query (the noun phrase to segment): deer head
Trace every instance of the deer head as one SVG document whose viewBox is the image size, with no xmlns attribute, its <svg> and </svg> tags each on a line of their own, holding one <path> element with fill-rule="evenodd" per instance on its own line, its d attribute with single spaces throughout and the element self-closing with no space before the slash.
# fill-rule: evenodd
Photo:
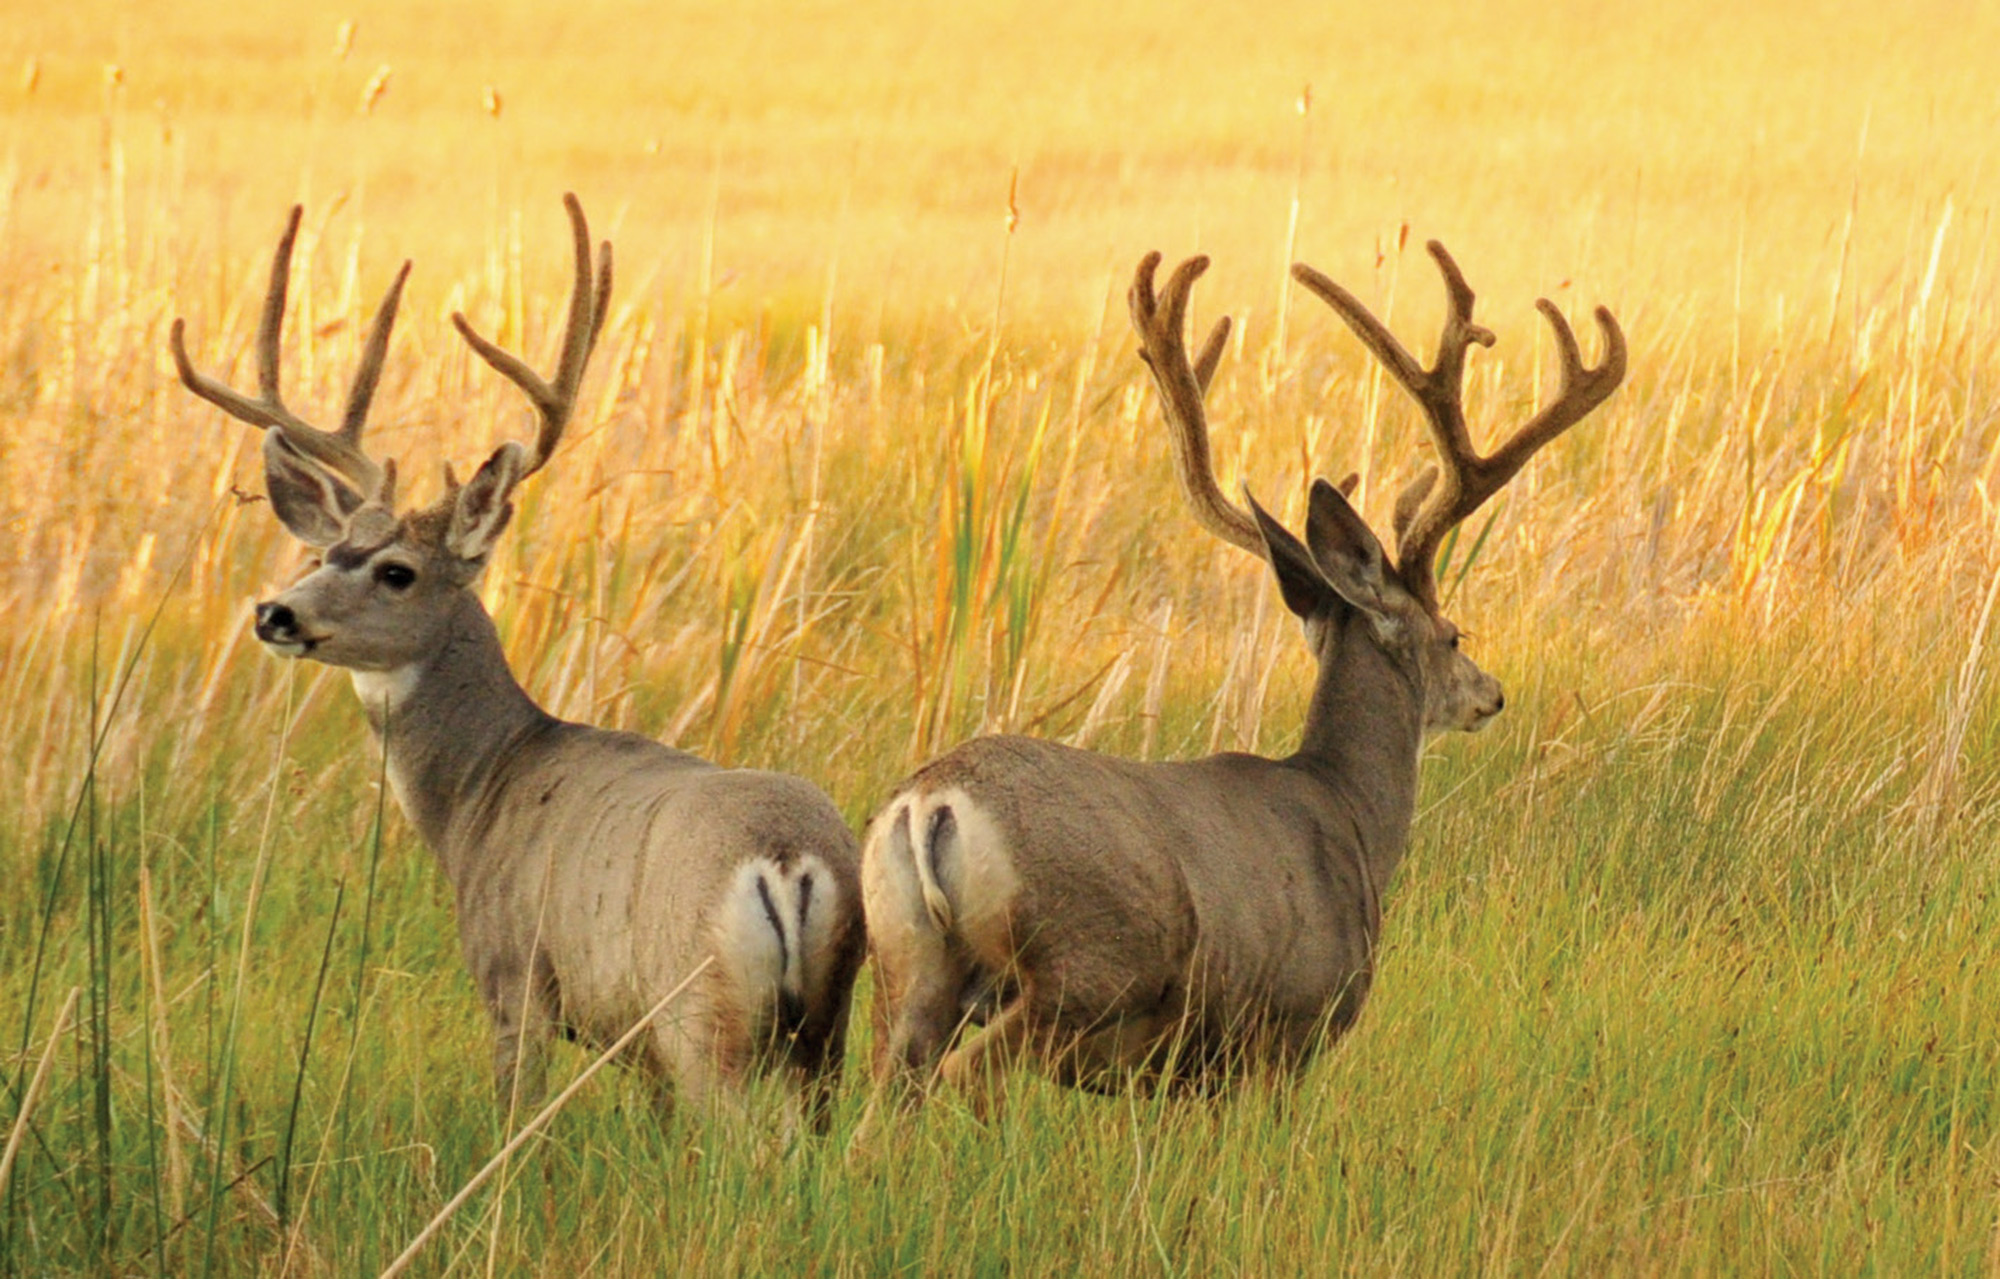
<svg viewBox="0 0 2000 1279">
<path fill-rule="evenodd" d="M 513 512 L 512 495 L 519 484 L 547 464 L 572 413 L 578 385 L 605 318 L 612 276 L 610 244 L 602 244 L 593 269 L 589 230 L 579 202 L 573 194 L 564 196 L 573 238 L 575 277 L 562 349 L 553 384 L 474 331 L 461 313 L 452 321 L 477 354 L 524 390 L 540 415 L 534 443 L 502 443 L 463 485 L 446 466 L 446 491 L 431 505 L 399 514 L 396 509 L 396 469 L 393 459 L 376 462 L 362 447 L 362 434 L 410 265 L 405 261 L 375 314 L 337 431 L 315 429 L 283 405 L 279 384 L 280 348 L 290 264 L 302 212 L 295 206 L 276 251 L 256 342 L 260 394 L 254 400 L 197 371 L 186 353 L 182 320 L 173 322 L 170 344 L 181 380 L 197 395 L 267 432 L 263 446 L 267 486 L 274 510 L 289 532 L 317 553 L 316 567 L 285 592 L 256 606 L 256 633 L 275 652 L 361 670 L 398 670 L 433 650 L 455 607 L 465 601 Z"/>
<path fill-rule="evenodd" d="M 1199 522 L 1222 539 L 1269 560 L 1288 608 L 1300 618 L 1323 671 L 1342 623 L 1355 614 L 1364 619 L 1373 641 L 1419 692 L 1426 732 L 1478 729 L 1505 706 L 1501 685 L 1460 649 L 1461 630 L 1440 610 L 1435 569 L 1437 553 L 1447 534 L 1510 480 L 1536 451 L 1602 403 L 1624 376 L 1624 335 L 1608 309 L 1597 308 L 1606 356 L 1595 368 L 1584 364 L 1574 335 L 1558 310 L 1545 299 L 1537 304 L 1555 331 L 1563 369 L 1562 393 L 1490 457 L 1480 457 L 1469 441 L 1462 405 L 1464 358 L 1470 344 L 1491 345 L 1494 335 L 1471 321 L 1473 295 L 1449 254 L 1435 240 L 1428 246 L 1445 277 L 1451 304 L 1434 367 L 1424 369 L 1353 295 L 1302 263 L 1293 274 L 1340 315 L 1424 408 L 1442 465 L 1420 474 L 1396 503 L 1397 552 L 1393 562 L 1348 499 L 1355 477 L 1338 487 L 1316 479 L 1310 492 L 1306 536 L 1301 542 L 1246 495 L 1249 513 L 1226 499 L 1214 478 L 1203 400 L 1230 330 L 1227 317 L 1217 321 L 1197 356 L 1190 360 L 1183 337 L 1191 287 L 1209 265 L 1206 256 L 1183 261 L 1156 296 L 1157 252 L 1142 259 L 1129 296 L 1133 319 L 1168 422 L 1181 484 Z"/>
</svg>

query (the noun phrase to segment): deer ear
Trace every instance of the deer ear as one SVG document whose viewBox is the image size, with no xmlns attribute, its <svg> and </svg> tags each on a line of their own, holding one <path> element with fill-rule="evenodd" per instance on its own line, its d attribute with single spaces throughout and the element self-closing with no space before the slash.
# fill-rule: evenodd
<svg viewBox="0 0 2000 1279">
<path fill-rule="evenodd" d="M 461 559 L 475 563 L 484 561 L 498 536 L 507 528 L 514 509 L 510 500 L 511 492 L 522 477 L 522 450 L 519 444 L 510 441 L 499 448 L 462 487 L 456 488 L 445 540 L 446 551 Z"/>
<path fill-rule="evenodd" d="M 304 544 L 322 550 L 341 541 L 349 518 L 363 503 L 360 495 L 325 468 L 297 453 L 274 429 L 265 434 L 263 446 L 267 490 L 275 513 L 287 529 Z"/>
<path fill-rule="evenodd" d="M 1382 623 L 1394 619 L 1395 613 L 1390 601 L 1391 588 L 1384 551 L 1375 535 L 1341 491 L 1323 480 L 1315 480 L 1310 494 L 1306 541 L 1313 561 L 1326 582 L 1343 600 Z"/>
<path fill-rule="evenodd" d="M 1325 612 L 1337 597 L 1305 545 L 1267 513 L 1245 487 L 1244 496 L 1265 543 L 1267 554 L 1288 609 L 1302 619 Z"/>
</svg>

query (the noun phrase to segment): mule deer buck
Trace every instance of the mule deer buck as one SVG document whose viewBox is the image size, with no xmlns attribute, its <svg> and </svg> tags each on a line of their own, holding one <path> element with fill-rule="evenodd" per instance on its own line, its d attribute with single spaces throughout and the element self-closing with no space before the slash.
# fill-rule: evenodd
<svg viewBox="0 0 2000 1279">
<path fill-rule="evenodd" d="M 973 739 L 906 780 L 871 824 L 863 848 L 863 895 L 878 966 L 878 1079 L 928 1084 L 934 1074 L 968 1089 L 982 1108 L 1011 1062 L 1033 1061 L 1067 1084 L 1105 1089 L 1126 1077 L 1185 1085 L 1219 1081 L 1247 1063 L 1293 1063 L 1353 1023 L 1370 988 L 1385 891 L 1409 842 L 1424 735 L 1480 727 L 1503 708 L 1502 686 L 1459 650 L 1459 629 L 1440 612 L 1435 564 L 1443 538 L 1518 472 L 1534 453 L 1595 409 L 1622 380 L 1627 352 L 1614 316 L 1599 307 L 1603 362 L 1587 366 L 1562 314 L 1542 300 L 1562 362 L 1562 392 L 1489 458 L 1472 448 L 1461 403 L 1466 349 L 1495 339 L 1471 319 L 1473 296 L 1451 256 L 1432 242 L 1451 302 L 1434 366 L 1425 369 L 1348 291 L 1301 264 L 1294 276 L 1335 310 L 1423 408 L 1441 466 L 1423 473 L 1397 501 L 1393 564 L 1340 487 L 1313 482 L 1303 542 L 1251 500 L 1248 512 L 1226 500 L 1212 475 L 1204 399 L 1230 328 L 1225 317 L 1191 361 L 1183 338 L 1190 292 L 1208 260 L 1185 261 L 1155 297 L 1156 253 L 1141 261 L 1128 300 L 1171 435 L 1180 482 L 1199 522 L 1213 534 L 1267 560 L 1319 666 L 1298 752 L 1282 760 L 1232 753 L 1190 762 L 1140 763 L 1014 736 Z"/>
<path fill-rule="evenodd" d="M 662 1088 L 686 1100 L 735 1099 L 730 1086 L 766 1064 L 792 1074 L 816 1117 L 841 1063 L 850 991 L 864 951 L 855 838 L 825 795 L 795 776 L 722 768 L 640 736 L 563 722 L 540 710 L 514 678 L 475 584 L 512 514 L 515 489 L 547 463 L 561 439 L 610 299 L 611 249 L 606 241 L 593 268 L 589 230 L 577 199 L 567 195 L 576 273 L 557 369 L 551 382 L 453 316 L 471 349 L 526 393 L 540 419 L 533 443 L 504 442 L 462 486 L 446 467 L 446 492 L 428 507 L 397 513 L 395 461 L 370 458 L 361 439 L 410 263 L 404 262 L 374 318 L 338 430 L 318 430 L 290 411 L 279 394 L 280 338 L 299 209 L 295 208 L 276 252 L 256 343 L 259 395 L 254 399 L 194 370 L 180 319 L 172 327 L 171 349 L 182 381 L 195 394 L 261 429 L 269 499 L 287 529 L 316 553 L 316 566 L 292 587 L 256 607 L 256 636 L 274 652 L 347 668 L 385 758 L 393 793 L 453 882 L 463 954 L 494 1027 L 496 1077 L 503 1096 L 539 1097 L 545 1085 L 544 1045 L 550 1033 L 608 1045 L 707 960 L 698 981 L 637 1040 L 636 1055 Z"/>
</svg>

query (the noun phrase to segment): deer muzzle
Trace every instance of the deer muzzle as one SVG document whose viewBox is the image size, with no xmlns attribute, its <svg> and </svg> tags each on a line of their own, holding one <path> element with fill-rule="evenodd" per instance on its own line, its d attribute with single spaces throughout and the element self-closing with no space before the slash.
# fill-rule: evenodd
<svg viewBox="0 0 2000 1279">
<path fill-rule="evenodd" d="M 307 655 L 318 641 L 301 634 L 298 619 L 292 608 L 282 603 L 261 601 L 256 607 L 254 630 L 258 639 L 268 647 L 285 656 L 299 657 Z"/>
</svg>

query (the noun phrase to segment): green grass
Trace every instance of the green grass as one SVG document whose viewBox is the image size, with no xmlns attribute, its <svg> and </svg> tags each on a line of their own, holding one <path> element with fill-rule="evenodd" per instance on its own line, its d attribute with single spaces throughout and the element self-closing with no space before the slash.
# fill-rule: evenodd
<svg viewBox="0 0 2000 1279">
<path fill-rule="evenodd" d="M 1948 5 L 1684 5 L 1615 15 L 1578 5 L 1444 3 L 1425 25 L 1361 5 L 1275 4 L 1260 23 L 1193 6 L 798 7 L 573 5 L 562 23 L 518 6 L 375 6 L 283 16 L 209 0 L 156 11 L 83 0 L 0 29 L 0 1132 L 21 1140 L 0 1195 L 0 1276 L 378 1274 L 508 1139 L 442 876 L 391 804 L 344 677 L 261 654 L 246 617 L 298 559 L 264 505 L 253 437 L 175 385 L 164 333 L 185 315 L 197 359 L 242 376 L 259 281 L 286 205 L 307 203 L 286 392 L 308 414 L 336 402 L 374 294 L 403 255 L 418 261 L 372 429 L 416 498 L 520 425 L 518 397 L 467 359 L 442 317 L 461 306 L 501 341 L 541 352 L 562 297 L 559 191 L 573 186 L 619 251 L 619 291 L 571 439 L 529 487 L 485 585 L 517 673 L 551 711 L 814 778 L 857 825 L 908 770 L 977 731 L 1022 730 L 1150 759 L 1292 745 L 1307 662 L 1263 568 L 1195 532 L 1122 317 L 1125 275 L 1146 249 L 1214 254 L 1194 311 L 1239 320 L 1211 397 L 1220 473 L 1295 520 L 1308 475 L 1363 470 L 1376 524 L 1421 458 L 1411 413 L 1316 306 L 1273 315 L 1294 199 L 1301 255 L 1352 287 L 1424 353 L 1439 310 L 1423 238 L 1451 244 L 1501 342 L 1471 363 L 1470 422 L 1489 441 L 1550 390 L 1531 298 L 1614 306 L 1633 341 L 1629 382 L 1469 528 L 1449 609 L 1509 696 L 1488 732 L 1434 743 L 1372 998 L 1353 1034 L 1293 1079 L 1256 1077 L 1213 1101 L 1076 1097 L 1024 1076 L 989 1126 L 947 1100 L 898 1126 L 889 1150 L 854 1158 L 871 994 L 830 1139 L 787 1149 L 687 1121 L 660 1128 L 637 1080 L 602 1073 L 418 1257 L 410 1273 L 2000 1273 L 2000 710 L 1989 618 L 2000 561 L 1991 16 Z"/>
<path fill-rule="evenodd" d="M 1450 742 L 1429 765 L 1420 836 L 1395 892 L 1382 977 L 1357 1032 L 1294 1081 L 1259 1078 L 1217 1102 L 1081 1098 L 1023 1078 L 991 1127 L 946 1102 L 904 1125 L 886 1156 L 844 1160 L 861 1088 L 843 1098 L 832 1138 L 781 1155 L 693 1125 L 659 1131 L 633 1082 L 606 1076 L 517 1158 L 508 1187 L 476 1198 L 415 1271 L 481 1268 L 650 1273 L 666 1258 L 709 1271 L 1346 1271 L 1982 1271 L 1993 1261 L 2000 1049 L 1990 1018 L 2000 994 L 1993 793 L 1920 839 L 1889 749 L 1854 767 L 1869 744 L 1907 742 L 1932 713 L 1922 700 L 1871 697 L 1860 723 L 1822 708 L 1866 693 L 1854 676 L 1806 701 L 1773 694 L 1819 659 L 1806 641 L 1754 657 L 1697 640 L 1658 680 L 1543 734 L 1523 714 L 1476 740 Z M 220 1273 L 278 1270 L 283 1238 L 240 1191 L 212 1192 L 239 1174 L 268 1202 L 283 1128 L 297 1119 L 292 1206 L 301 1236 L 332 1274 L 378 1270 L 503 1140 L 484 1074 L 485 1029 L 453 951 L 448 905 L 420 847 L 394 833 L 382 853 L 365 969 L 361 933 L 372 812 L 364 760 L 345 761 L 336 784 L 276 823 L 241 1021 L 228 1035 L 233 953 L 251 883 L 261 800 L 224 772 L 178 781 L 209 797 L 176 833 L 144 825 L 157 775 L 99 815 L 104 887 L 120 940 L 99 980 L 111 995 L 109 1072 L 98 1072 L 77 1029 L 18 1172 L 4 1255 L 18 1273 L 198 1271 L 213 1249 Z M 185 1105 L 214 1123 L 228 1055 L 238 1062 L 220 1156 L 181 1138 L 194 1174 L 168 1196 L 160 1062 L 147 1045 L 155 1020 L 168 1027 Z M 73 868 L 58 891 L 49 990 L 88 981 L 86 879 Z M 132 906 L 140 861 L 149 868 L 170 1008 L 147 998 Z M 293 1073 L 329 928 L 333 959 L 296 1117 Z M 21 898 L 4 919 L 9 972 L 18 972 L 35 931 Z M 1601 674 L 1574 658 L 1543 674 L 1589 701 Z M 175 1218 L 169 1198 L 191 1219 L 154 1261 L 140 1255 Z M 101 1150 L 93 1088 L 108 1086 L 116 1123 Z"/>
<path fill-rule="evenodd" d="M 658 1131 L 638 1087 L 613 1073 L 594 1084 L 420 1257 L 414 1273 L 656 1272 L 664 1256 L 705 1271 L 1159 1271 L 1984 1271 L 1995 1259 L 2000 908 L 1992 859 L 2000 813 L 1991 680 L 1975 693 L 1960 766 L 1941 783 L 1937 737 L 1973 636 L 1977 583 L 1937 553 L 1822 550 L 1766 594 L 1623 592 L 1635 570 L 1615 543 L 1569 545 L 1562 576 L 1538 576 L 1550 535 L 1516 506 L 1465 586 L 1481 656 L 1510 683 L 1510 712 L 1483 736 L 1441 741 L 1429 761 L 1415 847 L 1393 892 L 1382 978 L 1356 1032 L 1294 1081 L 1258 1079 L 1216 1102 L 1081 1098 L 1021 1079 L 1006 1117 L 988 1129 L 947 1103 L 906 1124 L 891 1155 L 850 1164 L 843 1153 L 863 1098 L 858 1060 L 829 1140 L 784 1153 L 694 1126 Z M 486 1028 L 458 959 L 443 879 L 393 813 L 377 859 L 377 764 L 340 678 L 267 660 L 242 643 L 240 615 L 167 572 L 123 623 L 55 627 L 11 669 L 54 736 L 14 735 L 18 821 L 0 839 L 17 888 L 0 899 L 11 1118 L 66 991 L 83 990 L 0 1208 L 0 1263 L 11 1273 L 371 1273 L 386 1263 L 505 1140 L 488 1088 Z M 791 595 L 735 597 L 782 641 L 738 653 L 736 728 L 700 710 L 683 739 L 822 778 L 857 822 L 932 734 L 952 740 L 1004 714 L 1017 617 L 1005 603 L 1013 512 L 1005 485 L 973 494 L 990 524 L 890 496 L 857 501 L 818 532 L 824 587 L 797 631 Z M 1114 750 L 1174 757 L 1245 739 L 1285 749 L 1306 673 L 1257 568 L 1186 538 L 1170 505 L 1099 506 L 1039 587 L 1021 719 Z M 715 670 L 729 595 L 786 553 L 799 509 L 785 500 L 716 534 L 601 507 L 615 554 L 547 537 L 561 505 L 527 508 L 514 564 L 496 565 L 502 621 L 531 684 L 572 712 L 659 729 Z M 252 506 L 207 552 L 217 574 L 278 551 Z M 944 446 L 906 456 L 913 491 L 956 492 L 966 453 Z M 1646 579 L 1703 556 L 1728 574 L 1728 525 L 1667 547 Z M 1111 470 L 1145 415 L 1077 448 L 1077 471 Z M 953 685 L 899 657 L 927 634 L 960 646 Z M 826 460 L 835 491 L 869 454 L 853 442 Z M 1120 482 L 1165 495 L 1170 482 L 1147 457 Z M 1001 438 L 1025 440 L 1039 412 L 1001 413 Z M 1902 584 L 1944 571 L 1965 587 L 1912 595 Z M 107 733 L 93 774 L 87 751 L 93 704 Z M 1108 700 L 1102 653 L 1129 668 Z M 133 681 L 114 712 L 106 692 L 129 663 Z"/>
</svg>

